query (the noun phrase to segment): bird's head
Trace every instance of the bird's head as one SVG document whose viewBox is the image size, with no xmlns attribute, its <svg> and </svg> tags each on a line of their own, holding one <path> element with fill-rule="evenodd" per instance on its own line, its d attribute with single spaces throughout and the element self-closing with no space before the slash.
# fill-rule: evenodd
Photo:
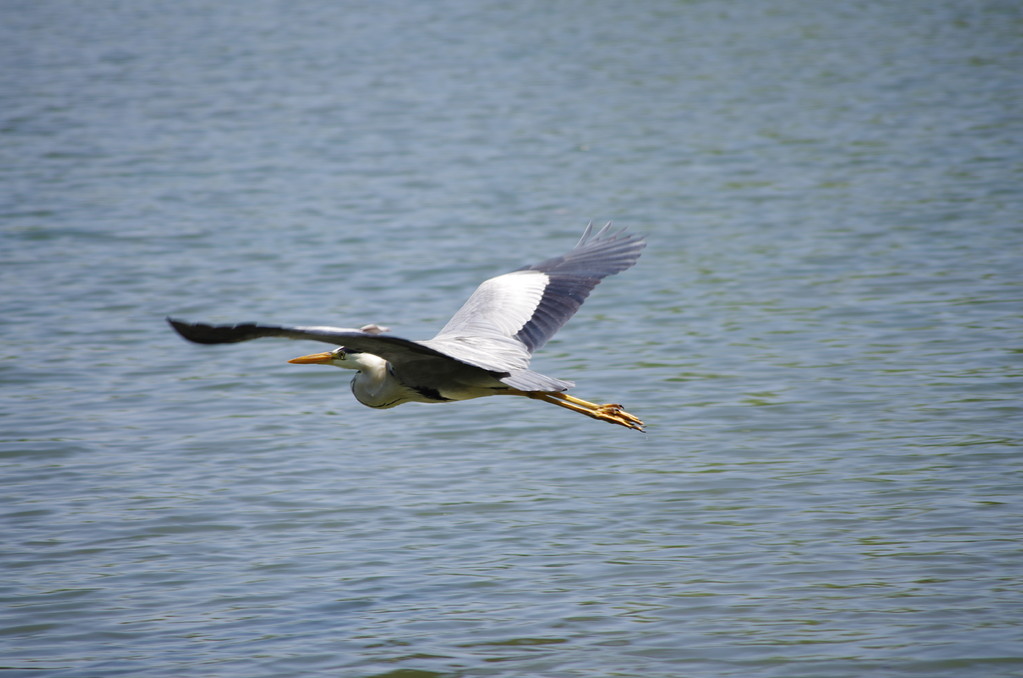
<svg viewBox="0 0 1023 678">
<path fill-rule="evenodd" d="M 316 364 L 331 365 L 348 369 L 360 370 L 365 368 L 365 358 L 370 355 L 362 352 L 348 349 L 342 346 L 328 352 L 306 355 L 289 360 L 288 363 L 303 364 Z"/>
</svg>

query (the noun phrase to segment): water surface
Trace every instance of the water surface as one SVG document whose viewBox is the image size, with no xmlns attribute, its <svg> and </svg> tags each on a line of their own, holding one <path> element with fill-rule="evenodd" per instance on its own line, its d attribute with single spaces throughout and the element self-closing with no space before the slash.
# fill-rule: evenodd
<svg viewBox="0 0 1023 678">
<path fill-rule="evenodd" d="M 3 566 L 0 661 L 5 676 L 560 676 L 712 677 L 1009 676 L 1023 673 L 1020 576 L 1021 174 L 1021 12 L 1013 2 L 862 2 L 846 7 L 807 2 L 491 3 L 127 3 L 11 2 L 0 29 L 2 363 Z M 621 402 L 650 424 L 645 436 L 538 403 L 489 400 L 373 411 L 352 400 L 345 373 L 284 362 L 316 346 L 271 341 L 207 348 L 182 343 L 162 322 L 166 314 L 201 320 L 388 325 L 408 338 L 429 338 L 482 279 L 559 253 L 574 244 L 586 221 L 612 219 L 650 237 L 638 267 L 604 283 L 533 366 L 577 383 L 580 397 Z"/>
</svg>

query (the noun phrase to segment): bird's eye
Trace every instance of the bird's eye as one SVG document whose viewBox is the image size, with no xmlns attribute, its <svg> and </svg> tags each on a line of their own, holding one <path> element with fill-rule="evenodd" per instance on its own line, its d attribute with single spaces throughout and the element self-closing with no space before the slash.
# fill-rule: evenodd
<svg viewBox="0 0 1023 678">
<path fill-rule="evenodd" d="M 338 347 L 333 353 L 336 359 L 344 360 L 347 354 L 344 349 Z"/>
</svg>

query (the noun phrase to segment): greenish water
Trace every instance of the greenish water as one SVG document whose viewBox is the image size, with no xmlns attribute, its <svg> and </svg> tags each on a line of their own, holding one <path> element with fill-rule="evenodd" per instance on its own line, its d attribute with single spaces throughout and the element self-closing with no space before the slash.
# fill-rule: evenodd
<svg viewBox="0 0 1023 678">
<path fill-rule="evenodd" d="M 1022 672 L 1020 563 L 1021 335 L 1021 10 L 1013 3 L 557 3 L 126 3 L 9 2 L 0 29 L 2 463 L 0 674 L 18 676 L 701 677 L 1015 676 Z M 165 314 L 204 320 L 356 325 L 376 321 L 409 338 L 429 338 L 483 278 L 565 251 L 591 218 L 647 232 L 650 244 L 637 268 L 605 282 L 533 364 L 540 371 L 577 382 L 580 398 L 620 402 L 650 425 L 645 436 L 533 402 L 480 401 L 373 411 L 353 401 L 343 372 L 285 364 L 312 346 L 269 341 L 226 347 L 189 346 L 166 329 Z"/>
</svg>

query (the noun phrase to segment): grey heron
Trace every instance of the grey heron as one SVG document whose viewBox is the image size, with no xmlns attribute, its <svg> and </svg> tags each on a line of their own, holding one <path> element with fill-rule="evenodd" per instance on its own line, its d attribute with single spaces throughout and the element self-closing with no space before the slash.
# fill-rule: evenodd
<svg viewBox="0 0 1023 678">
<path fill-rule="evenodd" d="M 166 318 L 172 327 L 185 339 L 202 344 L 228 344 L 266 337 L 319 341 L 339 346 L 333 350 L 294 358 L 290 363 L 331 365 L 356 371 L 350 386 L 358 402 L 373 408 L 390 408 L 408 402 L 439 403 L 496 395 L 522 396 L 551 403 L 593 418 L 642 431 L 645 424 L 618 405 L 587 402 L 564 393 L 575 384 L 527 369 L 532 353 L 546 343 L 576 312 L 595 286 L 604 278 L 633 267 L 646 244 L 643 237 L 621 230 L 612 232 L 610 222 L 596 233 L 589 224 L 575 247 L 566 254 L 489 279 L 482 283 L 433 339 L 413 341 L 383 333 L 378 326 L 365 326 L 362 330 L 313 326 L 282 326 L 247 323 L 231 325 L 192 323 Z"/>
</svg>

